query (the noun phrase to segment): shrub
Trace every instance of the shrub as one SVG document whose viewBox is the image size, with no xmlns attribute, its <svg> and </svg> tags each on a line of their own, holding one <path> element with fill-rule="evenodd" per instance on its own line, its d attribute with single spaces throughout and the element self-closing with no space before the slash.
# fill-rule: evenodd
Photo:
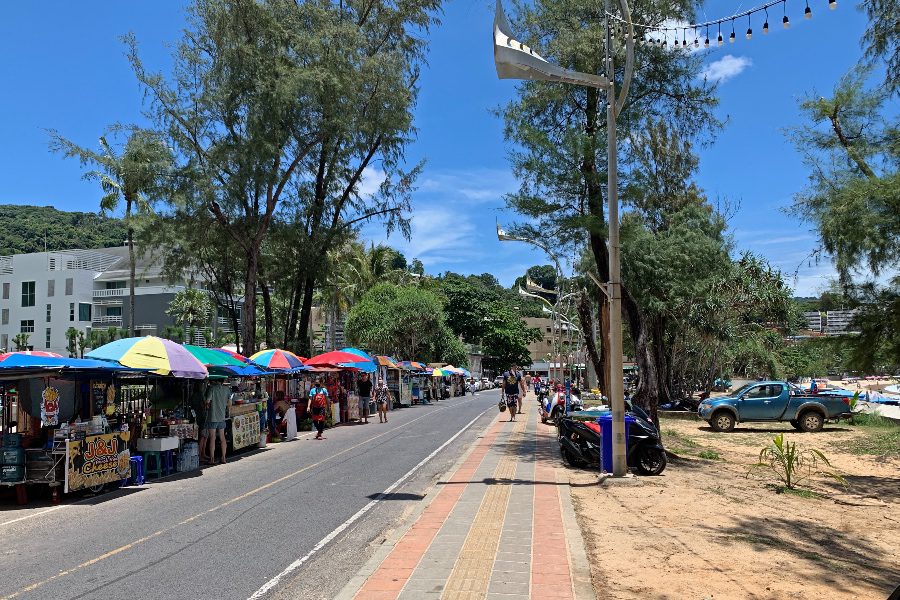
<svg viewBox="0 0 900 600">
<path fill-rule="evenodd" d="M 801 482 L 817 475 L 829 477 L 845 485 L 846 481 L 843 477 L 834 471 L 830 463 L 821 451 L 814 449 L 799 449 L 796 443 L 784 441 L 784 433 L 779 433 L 773 440 L 773 444 L 762 449 L 759 455 L 759 462 L 750 467 L 771 470 L 786 489 L 793 489 Z"/>
</svg>

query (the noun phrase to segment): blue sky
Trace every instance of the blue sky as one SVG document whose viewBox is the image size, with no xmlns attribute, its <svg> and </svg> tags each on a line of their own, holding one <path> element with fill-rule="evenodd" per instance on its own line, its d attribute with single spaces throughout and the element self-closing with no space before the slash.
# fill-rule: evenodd
<svg viewBox="0 0 900 600">
<path fill-rule="evenodd" d="M 176 41 L 185 22 L 181 2 L 142 1 L 8 3 L 0 43 L 0 76 L 5 92 L 0 99 L 0 123 L 3 133 L 0 149 L 0 203 L 52 205 L 65 210 L 97 210 L 99 194 L 95 184 L 82 181 L 79 165 L 48 152 L 46 129 L 54 129 L 83 144 L 91 144 L 109 123 L 141 121 L 142 95 L 123 56 L 118 36 L 132 30 L 137 36 L 148 64 L 166 66 L 170 44 Z M 814 19 L 803 20 L 801 2 L 789 2 L 790 30 L 780 28 L 781 9 L 770 9 L 771 34 L 761 35 L 762 22 L 754 22 L 754 39 L 745 41 L 746 20 L 735 24 L 738 42 L 704 52 L 711 76 L 721 78 L 719 115 L 727 122 L 711 146 L 701 149 L 699 183 L 711 198 L 726 198 L 740 207 L 730 222 L 738 247 L 759 252 L 784 271 L 799 295 L 814 294 L 834 272 L 829 264 L 808 265 L 804 260 L 816 242 L 808 227 L 781 211 L 806 183 L 806 171 L 782 130 L 801 121 L 796 102 L 809 91 L 827 93 L 860 56 L 859 42 L 867 20 L 849 2 L 841 1 L 837 11 L 827 11 L 825 0 L 813 0 Z M 503 194 L 517 187 L 507 164 L 508 146 L 502 136 L 502 124 L 490 111 L 514 96 L 514 82 L 496 80 L 491 49 L 492 1 L 457 0 L 446 3 L 441 26 L 434 29 L 416 117 L 419 137 L 409 152 L 410 161 L 427 160 L 414 200 L 413 235 L 409 242 L 393 236 L 388 243 L 423 261 L 428 272 L 494 273 L 507 286 L 530 265 L 547 261 L 524 244 L 496 242 L 495 221 L 510 223 L 516 218 L 504 210 Z M 710 19 L 750 7 L 751 3 L 717 2 L 705 12 Z"/>
</svg>

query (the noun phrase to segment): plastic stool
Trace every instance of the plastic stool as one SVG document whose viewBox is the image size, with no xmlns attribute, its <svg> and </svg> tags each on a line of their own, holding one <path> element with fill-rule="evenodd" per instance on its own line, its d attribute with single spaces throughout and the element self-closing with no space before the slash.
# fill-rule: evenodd
<svg viewBox="0 0 900 600">
<path fill-rule="evenodd" d="M 169 475 L 174 473 L 173 454 L 174 450 L 166 450 L 161 452 L 162 457 L 163 461 L 162 467 L 164 475 Z"/>
<path fill-rule="evenodd" d="M 160 452 L 153 451 L 142 452 L 144 461 L 144 471 L 146 479 L 162 477 L 162 462 Z"/>
<path fill-rule="evenodd" d="M 143 457 L 139 456 L 130 456 L 130 476 L 123 480 L 122 487 L 126 486 L 133 482 L 134 484 L 139 486 L 145 484 L 145 477 L 143 463 Z"/>
</svg>

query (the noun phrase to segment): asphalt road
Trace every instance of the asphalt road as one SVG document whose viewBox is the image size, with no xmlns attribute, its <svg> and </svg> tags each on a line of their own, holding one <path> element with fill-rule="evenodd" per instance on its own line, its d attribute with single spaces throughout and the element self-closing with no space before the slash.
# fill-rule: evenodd
<svg viewBox="0 0 900 600">
<path fill-rule="evenodd" d="M 496 413 L 497 390 L 390 412 L 388 424 L 374 423 L 330 429 L 324 441 L 313 441 L 305 433 L 302 439 L 234 456 L 231 462 L 136 488 L 129 488 L 57 507 L 0 511 L 0 600 L 51 598 L 164 599 L 332 598 L 370 557 L 387 532 L 398 525 L 432 489 L 435 482 L 483 432 Z M 470 427 L 441 449 L 444 444 L 471 423 Z"/>
</svg>

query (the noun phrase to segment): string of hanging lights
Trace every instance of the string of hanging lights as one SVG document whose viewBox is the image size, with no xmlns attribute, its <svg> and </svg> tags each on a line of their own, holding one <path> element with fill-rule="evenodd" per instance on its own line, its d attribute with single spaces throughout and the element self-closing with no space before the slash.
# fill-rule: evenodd
<svg viewBox="0 0 900 600">
<path fill-rule="evenodd" d="M 722 18 L 672 27 L 642 23 L 631 23 L 635 31 L 634 35 L 637 43 L 656 45 L 665 48 L 670 45 L 670 38 L 672 47 L 685 49 L 689 48 L 688 33 L 692 34 L 694 48 L 699 48 L 702 43 L 705 48 L 710 47 L 710 27 L 715 27 L 717 31 L 716 43 L 719 47 L 725 44 L 722 32 L 722 24 L 731 24 L 731 32 L 728 37 L 729 43 L 734 43 L 736 39 L 735 20 L 747 18 L 746 40 L 751 40 L 753 36 L 752 17 L 759 13 L 764 13 L 763 34 L 769 34 L 769 16 L 768 9 L 781 4 L 783 9 L 782 25 L 787 30 L 790 26 L 790 20 L 787 14 L 787 0 L 771 0 L 763 4 Z M 626 23 L 620 16 L 610 13 L 608 17 L 620 23 L 619 34 L 627 35 Z M 804 18 L 808 20 L 812 18 L 812 11 L 809 0 L 805 0 Z M 828 9 L 833 10 L 837 9 L 837 0 L 827 0 Z M 701 43 L 701 34 L 705 30 L 705 36 Z"/>
</svg>

